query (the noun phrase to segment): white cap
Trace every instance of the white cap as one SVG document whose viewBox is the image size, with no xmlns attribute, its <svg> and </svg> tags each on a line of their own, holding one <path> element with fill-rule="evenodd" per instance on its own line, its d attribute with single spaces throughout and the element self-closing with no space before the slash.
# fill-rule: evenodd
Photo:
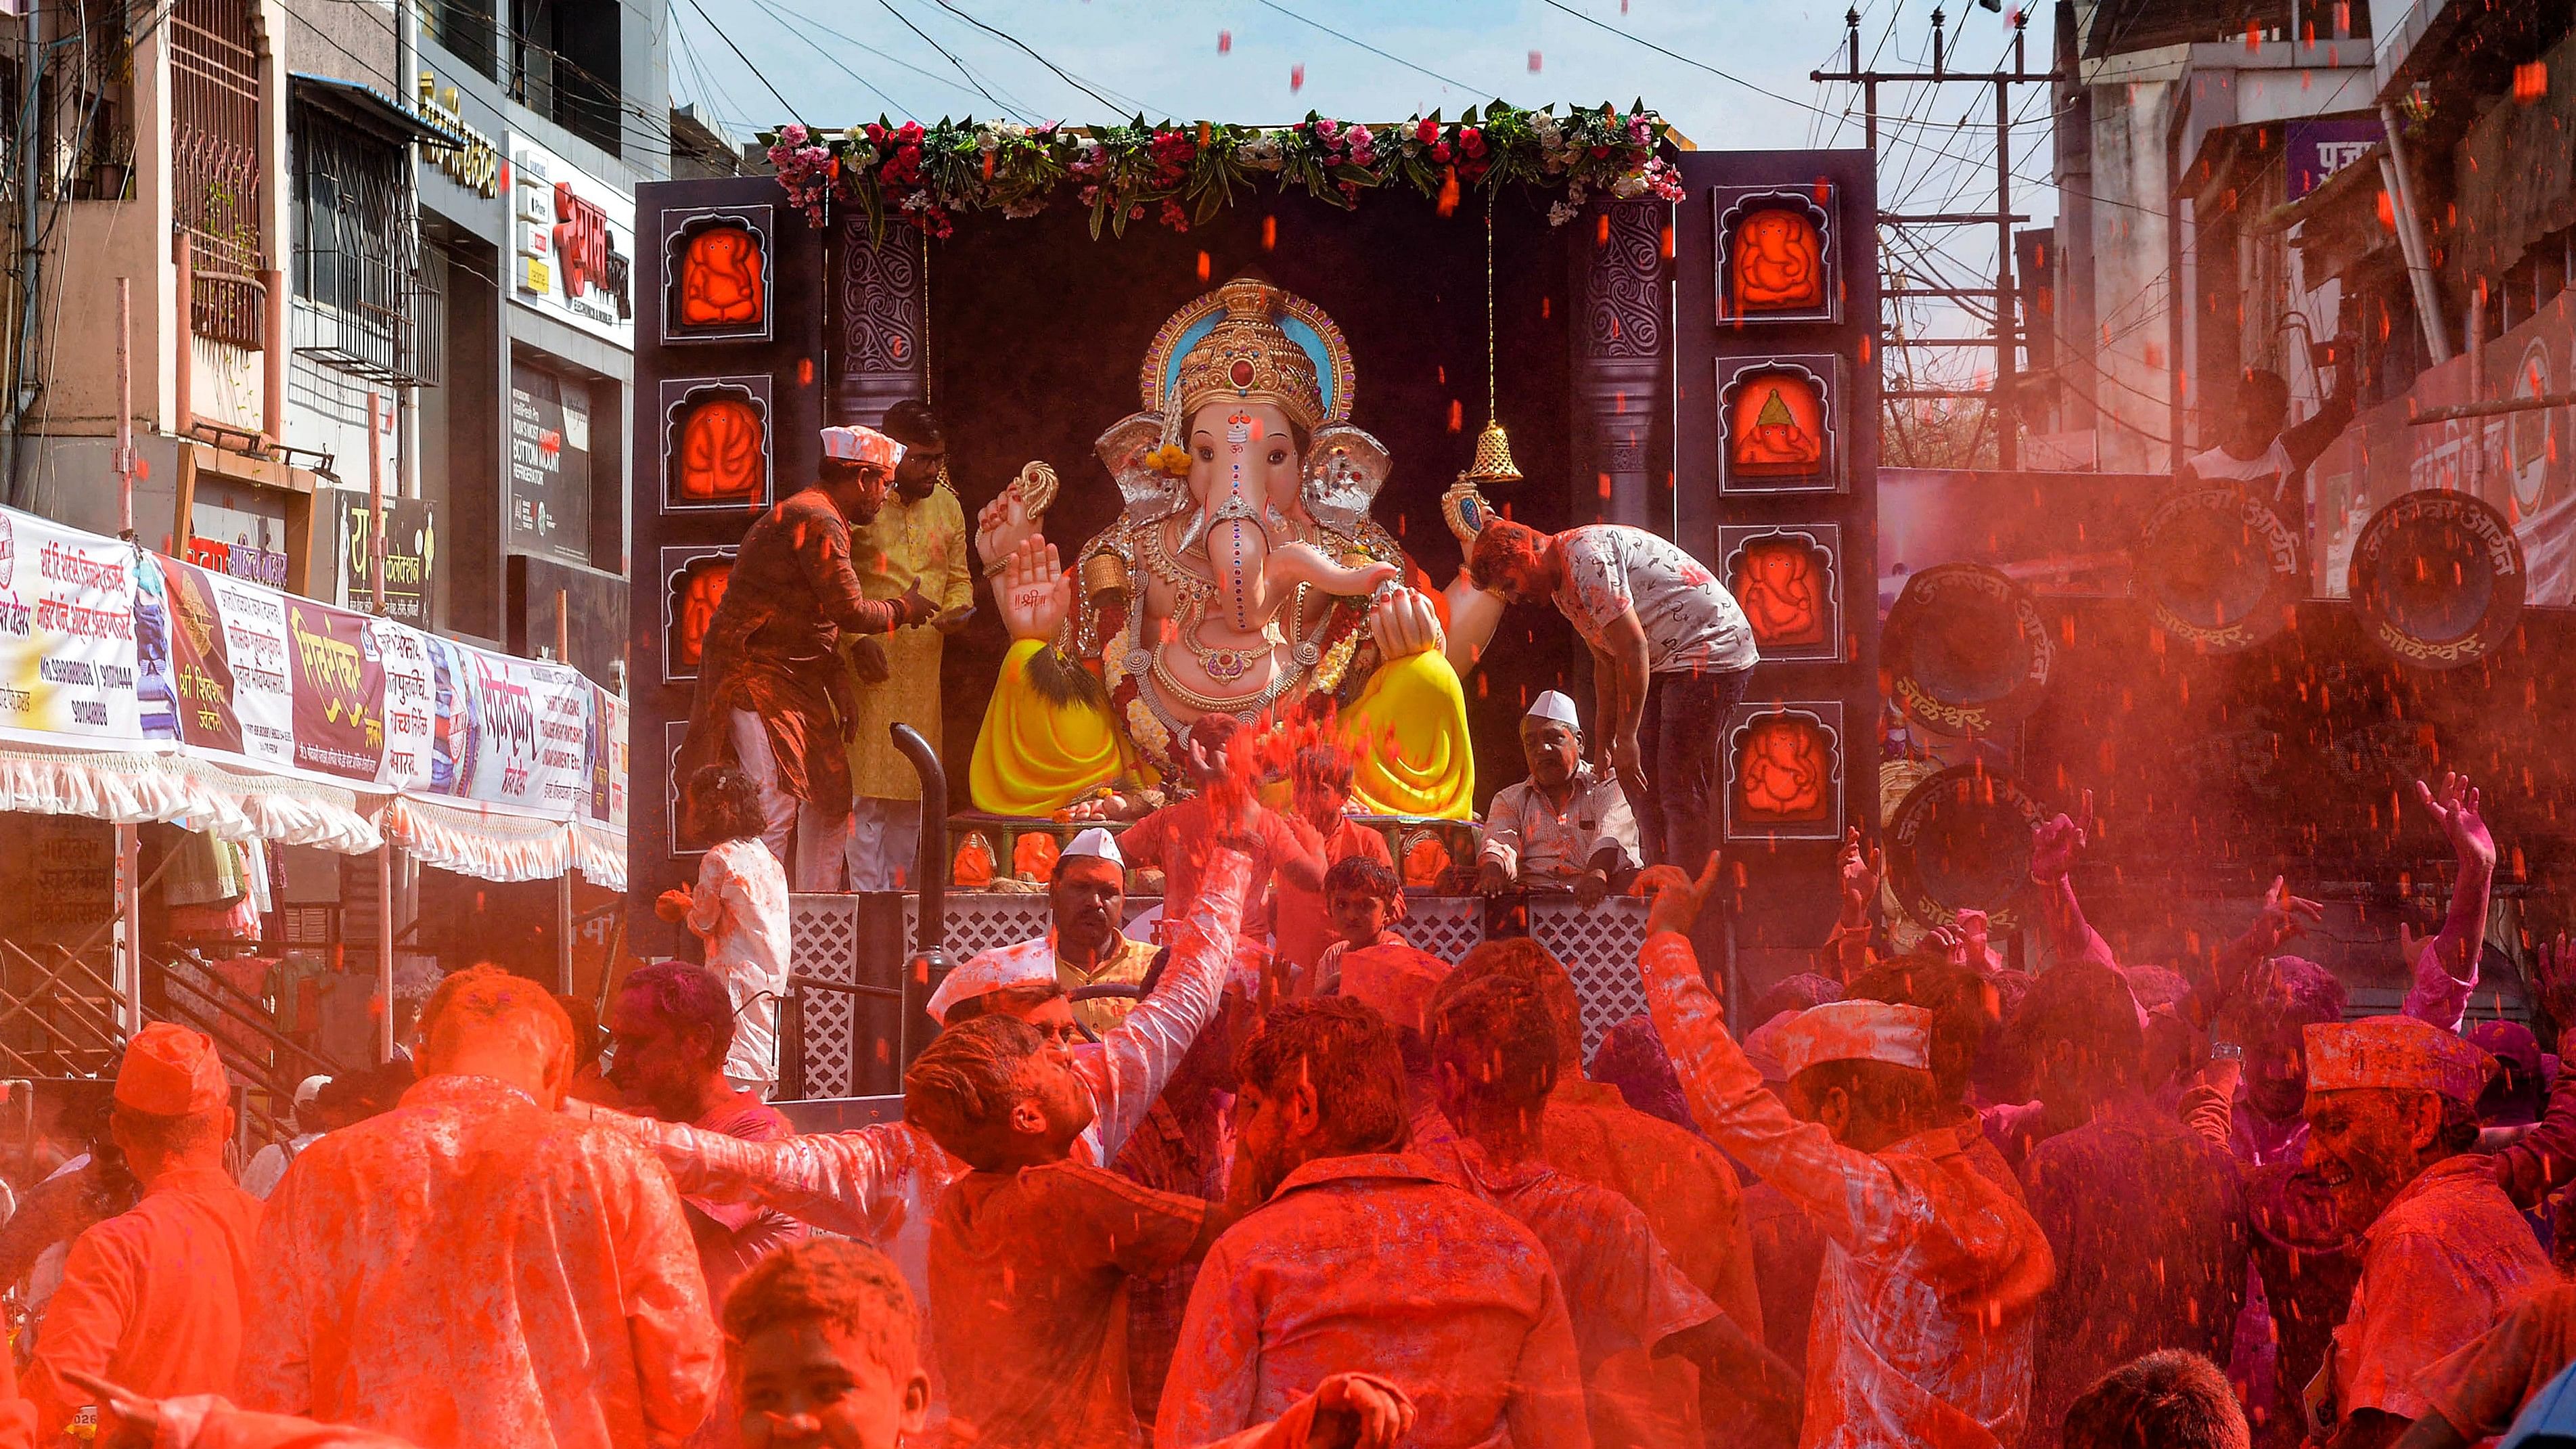
<svg viewBox="0 0 2576 1449">
<path fill-rule="evenodd" d="M 883 433 L 870 428 L 833 426 L 821 429 L 822 450 L 825 458 L 874 464 L 888 468 L 899 464 L 905 452 L 904 446 Z"/>
<path fill-rule="evenodd" d="M 1057 977 L 1053 948 L 1045 936 L 1015 945 L 984 950 L 946 973 L 926 1004 L 928 1013 L 944 1025 L 947 1012 L 957 1002 L 1012 986 L 1056 981 Z"/>
<path fill-rule="evenodd" d="M 293 1104 L 299 1108 L 309 1105 L 317 1098 L 320 1090 L 332 1080 L 331 1076 L 323 1073 L 305 1077 L 299 1084 L 293 1096 Z"/>
<path fill-rule="evenodd" d="M 1100 858 L 1124 868 L 1125 861 L 1113 834 L 1104 828 L 1094 826 L 1078 832 L 1060 853 L 1060 858 L 1088 856 Z"/>
<path fill-rule="evenodd" d="M 1561 692 L 1552 689 L 1544 692 L 1534 701 L 1524 717 L 1558 721 L 1580 730 L 1580 723 L 1575 704 L 1569 697 Z"/>
</svg>

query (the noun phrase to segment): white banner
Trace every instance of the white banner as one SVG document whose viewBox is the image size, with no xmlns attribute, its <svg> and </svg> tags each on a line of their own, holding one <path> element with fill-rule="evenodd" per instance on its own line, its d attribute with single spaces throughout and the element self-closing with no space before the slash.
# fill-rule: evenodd
<svg viewBox="0 0 2576 1449">
<path fill-rule="evenodd" d="M 0 510 L 0 737 L 66 747 L 127 751 L 148 747 L 137 691 L 136 553 L 128 544 L 62 527 L 30 515 Z"/>
</svg>

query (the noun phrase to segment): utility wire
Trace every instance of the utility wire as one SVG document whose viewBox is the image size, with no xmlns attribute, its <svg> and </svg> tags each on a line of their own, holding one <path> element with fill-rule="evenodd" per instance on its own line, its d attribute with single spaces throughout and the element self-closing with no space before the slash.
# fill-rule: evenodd
<svg viewBox="0 0 2576 1449">
<path fill-rule="evenodd" d="M 900 112 L 905 109 L 884 92 L 839 60 L 830 47 L 816 44 L 815 53 L 827 63 L 869 91 L 891 112 Z M 791 18 L 791 14 L 769 0 L 754 1 L 794 38 L 807 44 L 814 44 L 810 37 L 802 33 Z"/>
<path fill-rule="evenodd" d="M 690 7 L 718 36 L 789 114 L 800 125 L 804 124 L 801 115 L 757 66 L 753 64 L 729 34 L 715 24 L 696 0 L 686 0 Z"/>
<path fill-rule="evenodd" d="M 1333 37 L 1362 50 L 1473 95 L 1485 94 L 1481 88 L 1448 76 L 1400 57 L 1285 7 L 1274 0 L 1258 0 L 1264 7 Z"/>
<path fill-rule="evenodd" d="M 877 0 L 881 7 L 941 55 L 967 79 L 984 98 L 1025 125 L 1029 118 L 1013 107 L 1007 105 L 952 53 L 942 46 L 892 4 L 890 0 Z"/>
<path fill-rule="evenodd" d="M 1127 106 L 1110 98 L 1069 73 L 1013 35 L 983 22 L 948 0 L 933 0 L 943 9 L 983 31 L 1003 39 L 1028 55 L 1058 77 L 1101 104 L 1117 111 L 1126 110 Z"/>
</svg>

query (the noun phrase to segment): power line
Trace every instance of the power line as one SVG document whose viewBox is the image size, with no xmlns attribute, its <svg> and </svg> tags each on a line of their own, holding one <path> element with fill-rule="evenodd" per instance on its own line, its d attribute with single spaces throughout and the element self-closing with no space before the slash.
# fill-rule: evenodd
<svg viewBox="0 0 2576 1449">
<path fill-rule="evenodd" d="M 1743 88 L 1801 110 L 1831 116 L 1820 108 L 1780 94 L 1743 78 L 1610 25 L 1560 0 L 1544 0 L 1548 5 L 1587 24 L 1696 69 L 1728 81 Z"/>
<path fill-rule="evenodd" d="M 1058 77 L 1101 104 L 1122 111 L 1128 108 L 1127 104 L 1113 100 L 1069 73 L 1013 35 L 987 24 L 961 9 L 949 0 L 934 0 L 941 8 L 986 32 L 1001 38 L 1033 58 Z"/>
<path fill-rule="evenodd" d="M 788 113 L 790 117 L 802 125 L 802 116 L 757 66 L 752 63 L 730 36 L 713 22 L 696 0 L 686 0 L 692 11 L 697 13 L 772 95 Z"/>
<path fill-rule="evenodd" d="M 904 110 L 891 97 L 839 60 L 827 46 L 815 45 L 815 53 L 827 63 L 864 87 L 891 111 Z M 811 44 L 811 39 L 800 31 L 791 19 L 790 14 L 768 0 L 755 0 L 761 9 L 766 12 L 796 39 Z"/>
<path fill-rule="evenodd" d="M 1022 123 L 1026 124 L 1029 118 L 1017 109 L 1007 105 L 952 53 L 942 46 L 894 6 L 890 0 L 878 0 L 880 6 L 940 54 L 967 79 L 984 98 Z"/>
<path fill-rule="evenodd" d="M 1265 7 L 1367 52 L 1471 94 L 1483 95 L 1481 88 L 1445 75 L 1395 55 L 1289 9 L 1273 0 L 1257 0 Z"/>
</svg>

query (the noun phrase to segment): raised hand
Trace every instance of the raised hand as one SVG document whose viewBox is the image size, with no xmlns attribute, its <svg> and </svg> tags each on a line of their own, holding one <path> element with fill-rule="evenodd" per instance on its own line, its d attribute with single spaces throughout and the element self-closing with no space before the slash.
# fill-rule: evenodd
<svg viewBox="0 0 2576 1449">
<path fill-rule="evenodd" d="M 2082 793 L 2079 818 L 2072 818 L 2062 812 L 2034 830 L 2031 874 L 2035 881 L 2052 884 L 2064 880 L 2086 848 L 2095 822 L 2092 792 L 2088 789 Z"/>
<path fill-rule="evenodd" d="M 1720 866 L 1719 854 L 1713 851 L 1696 881 L 1680 882 L 1668 877 L 1658 877 L 1659 890 L 1651 897 L 1644 928 L 1649 936 L 1666 931 L 1688 935 L 1716 887 Z"/>
<path fill-rule="evenodd" d="M 2541 942 L 2534 954 L 2532 986 L 2540 1007 L 2557 1026 L 2563 1040 L 2576 1030 L 2576 944 L 2563 930 L 2554 939 Z"/>
<path fill-rule="evenodd" d="M 2438 792 L 2419 779 L 2416 783 L 2418 798 L 2445 831 L 2459 860 L 2465 865 L 2474 863 L 2492 868 L 2497 858 L 2496 846 L 2481 813 L 2481 795 L 2466 775 L 2446 771 Z"/>
<path fill-rule="evenodd" d="M 1014 641 L 1029 639 L 1052 640 L 1072 607 L 1073 595 L 1071 579 L 1062 569 L 1056 548 L 1032 533 L 1009 555 L 1007 564 L 995 581 L 996 604 L 1007 632 Z"/>
<path fill-rule="evenodd" d="M 975 545 L 979 558 L 988 570 L 996 568 L 1027 540 L 1041 537 L 1039 526 L 1030 516 L 1021 495 L 1019 485 L 1015 482 L 978 512 Z"/>
<path fill-rule="evenodd" d="M 1864 847 L 1860 830 L 1855 826 L 1848 830 L 1838 857 L 1842 918 L 1846 923 L 1857 925 L 1864 921 L 1878 897 L 1884 874 L 1883 851 L 1874 843 Z"/>
<path fill-rule="evenodd" d="M 2249 933 L 2257 950 L 2267 955 L 2291 939 L 2304 934 L 2309 927 L 2322 922 L 2323 903 L 2295 896 L 2288 890 L 2284 876 L 2277 876 L 2267 889 L 2255 923 Z"/>
</svg>

